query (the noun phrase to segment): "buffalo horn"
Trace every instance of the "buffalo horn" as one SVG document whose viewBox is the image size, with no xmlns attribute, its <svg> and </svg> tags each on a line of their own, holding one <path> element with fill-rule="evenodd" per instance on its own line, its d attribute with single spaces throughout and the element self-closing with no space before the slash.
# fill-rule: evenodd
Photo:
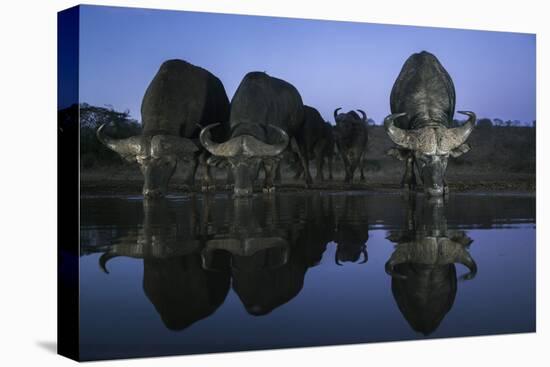
<svg viewBox="0 0 550 367">
<path fill-rule="evenodd" d="M 408 132 L 395 126 L 394 121 L 396 118 L 407 115 L 405 113 L 394 113 L 396 114 L 391 114 L 387 116 L 384 120 L 384 126 L 387 133 L 393 142 L 403 148 L 409 149 L 413 148 L 409 138 L 408 140 Z"/>
<path fill-rule="evenodd" d="M 97 129 L 96 133 L 97 139 L 110 149 L 114 151 L 123 157 L 123 158 L 130 159 L 138 154 L 139 154 L 142 145 L 140 136 L 136 136 L 124 139 L 114 139 L 105 134 L 103 130 L 106 124 L 105 122 Z"/>
<path fill-rule="evenodd" d="M 100 267 L 104 272 L 108 274 L 109 272 L 107 268 L 107 262 L 113 258 L 120 256 L 120 255 L 114 253 L 106 252 L 99 258 L 99 263 Z"/>
<path fill-rule="evenodd" d="M 395 267 L 400 263 L 394 259 L 389 258 L 391 259 L 387 261 L 385 265 L 385 272 L 389 275 L 394 278 L 404 279 L 408 278 L 406 276 L 396 271 Z"/>
<path fill-rule="evenodd" d="M 476 276 L 477 272 L 477 265 L 476 263 L 471 256 L 466 250 L 463 254 L 458 261 L 469 269 L 469 273 L 466 274 L 460 277 L 461 280 L 470 280 L 474 278 Z"/>
<path fill-rule="evenodd" d="M 338 111 L 342 108 L 340 107 L 336 109 L 335 109 L 333 114 L 334 116 L 335 122 L 336 120 L 338 115 Z"/>
<path fill-rule="evenodd" d="M 456 111 L 459 113 L 465 115 L 469 117 L 466 123 L 459 127 L 448 129 L 445 135 L 445 145 L 451 150 L 456 148 L 463 144 L 467 139 L 473 130 L 475 125 L 476 119 L 476 114 L 470 111 Z"/>
<path fill-rule="evenodd" d="M 366 123 L 367 121 L 367 116 L 365 112 L 363 110 L 359 109 L 356 111 L 360 112 L 360 113 L 362 116 L 362 121 Z"/>
</svg>

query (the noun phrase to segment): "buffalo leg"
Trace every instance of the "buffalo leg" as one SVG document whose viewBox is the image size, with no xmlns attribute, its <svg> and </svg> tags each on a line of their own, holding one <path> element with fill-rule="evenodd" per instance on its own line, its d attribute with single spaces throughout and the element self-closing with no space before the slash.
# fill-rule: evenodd
<svg viewBox="0 0 550 367">
<path fill-rule="evenodd" d="M 321 181 L 321 182 L 324 181 L 323 168 L 324 170 L 324 157 L 321 155 L 319 155 L 316 159 L 316 164 L 317 168 L 316 169 L 317 171 L 316 176 L 316 180 Z"/>
<path fill-rule="evenodd" d="M 198 168 L 199 162 L 199 155 L 195 155 L 191 161 L 191 163 L 190 172 L 186 178 L 186 182 L 189 187 L 193 187 L 195 183 L 195 176 Z"/>
<path fill-rule="evenodd" d="M 264 161 L 265 178 L 263 191 L 269 193 L 270 193 L 275 191 L 274 180 L 275 173 L 278 168 L 279 164 L 279 162 L 274 160 L 268 159 Z"/>
<path fill-rule="evenodd" d="M 341 154 L 341 156 L 343 161 L 345 173 L 345 177 L 344 180 L 347 184 L 348 183 L 350 182 L 350 171 L 349 173 L 350 167 L 350 163 L 347 156 L 339 143 L 338 145 L 338 149 Z"/>
<path fill-rule="evenodd" d="M 292 138 L 292 147 L 298 155 L 304 171 L 305 179 L 305 185 L 307 189 L 312 183 L 312 179 L 309 170 L 309 165 L 307 153 L 304 149 L 300 148 L 297 143 L 295 139 L 296 138 Z"/>
<path fill-rule="evenodd" d="M 356 170 L 357 166 L 357 162 L 355 161 L 350 161 L 349 164 L 349 169 L 347 173 L 346 182 L 351 183 L 353 180 L 354 174 Z"/>
<path fill-rule="evenodd" d="M 331 155 L 330 154 L 327 158 L 328 167 L 329 171 L 329 180 L 333 180 L 333 156 Z"/>
<path fill-rule="evenodd" d="M 324 156 L 325 144 L 323 143 L 319 146 L 318 144 L 315 148 L 316 173 L 316 180 L 319 181 L 324 181 L 323 172 L 324 160 Z"/>
<path fill-rule="evenodd" d="M 278 184 L 280 184 L 282 180 L 281 169 L 281 164 L 278 164 L 276 170 L 274 178 L 274 182 Z"/>
<path fill-rule="evenodd" d="M 208 191 L 214 189 L 215 185 L 214 187 L 213 181 L 211 175 L 211 169 L 210 165 L 207 164 L 207 160 L 206 153 L 204 153 L 199 156 L 199 160 L 200 164 L 204 166 L 205 168 L 202 185 L 202 191 Z"/>
<path fill-rule="evenodd" d="M 234 185 L 234 177 L 232 169 L 228 166 L 226 169 L 226 188 L 231 188 L 232 185 Z"/>
<path fill-rule="evenodd" d="M 190 175 L 189 172 L 190 165 L 189 162 L 183 162 L 178 160 L 176 166 L 174 174 L 172 177 L 176 176 L 177 177 L 182 177 L 183 179 L 183 183 L 184 187 L 188 188 L 189 186 Z"/>
<path fill-rule="evenodd" d="M 414 169 L 414 158 L 411 154 L 406 158 L 405 165 L 405 172 L 401 183 L 401 187 L 405 189 L 410 191 L 414 191 L 416 187 L 416 179 Z"/>
<path fill-rule="evenodd" d="M 294 165 L 293 168 L 293 169 L 295 172 L 295 174 L 293 178 L 294 180 L 298 180 L 303 174 L 304 173 L 301 161 L 299 163 Z"/>
<path fill-rule="evenodd" d="M 364 173 L 366 161 L 366 159 L 364 155 L 362 155 L 360 159 L 360 164 L 359 162 L 360 168 L 360 179 L 361 181 L 365 181 L 365 177 Z"/>
</svg>

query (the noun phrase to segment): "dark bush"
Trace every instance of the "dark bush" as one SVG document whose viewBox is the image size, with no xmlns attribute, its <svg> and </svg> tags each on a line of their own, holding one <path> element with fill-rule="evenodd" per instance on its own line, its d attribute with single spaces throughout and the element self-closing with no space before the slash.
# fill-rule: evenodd
<svg viewBox="0 0 550 367">
<path fill-rule="evenodd" d="M 96 131 L 99 126 L 104 123 L 108 124 L 105 128 L 106 133 L 115 138 L 126 138 L 141 133 L 141 125 L 135 120 L 130 118 L 129 111 L 122 112 L 116 111 L 112 108 L 92 106 L 84 103 L 79 106 L 80 110 L 80 139 L 81 167 L 88 168 L 104 165 L 119 165 L 125 163 L 118 154 L 106 148 L 96 137 Z"/>
<path fill-rule="evenodd" d="M 479 128 L 490 128 L 494 125 L 493 124 L 491 120 L 491 119 L 486 118 L 482 118 L 477 121 L 476 126 Z"/>
</svg>

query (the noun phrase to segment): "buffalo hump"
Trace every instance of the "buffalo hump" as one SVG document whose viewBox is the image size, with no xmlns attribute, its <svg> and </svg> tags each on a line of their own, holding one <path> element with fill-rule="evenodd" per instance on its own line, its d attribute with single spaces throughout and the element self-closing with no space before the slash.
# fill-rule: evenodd
<svg viewBox="0 0 550 367">
<path fill-rule="evenodd" d="M 268 75 L 262 72 L 250 72 L 244 77 L 235 94 L 231 102 L 230 124 L 233 128 L 238 125 L 243 123 L 265 125 L 270 124 L 278 127 L 282 129 L 292 136 L 302 127 L 304 115 L 302 99 L 297 89 L 291 84 L 283 80 Z"/>
<path fill-rule="evenodd" d="M 222 83 L 219 79 L 208 71 L 182 60 L 168 60 L 162 64 L 148 87 L 142 100 L 141 111 L 144 134 L 152 134 L 160 132 L 171 135 L 193 138 L 197 137 L 200 130 L 196 124 L 206 125 L 219 122 L 226 121 L 229 113 L 229 101 Z"/>
<path fill-rule="evenodd" d="M 411 55 L 404 64 L 391 92 L 390 103 L 392 113 L 407 113 L 407 115 L 396 119 L 396 126 L 403 129 L 410 129 L 419 128 L 427 125 L 440 124 L 449 128 L 454 114 L 455 104 L 455 91 L 453 81 L 448 73 L 434 55 L 425 51 Z"/>
</svg>

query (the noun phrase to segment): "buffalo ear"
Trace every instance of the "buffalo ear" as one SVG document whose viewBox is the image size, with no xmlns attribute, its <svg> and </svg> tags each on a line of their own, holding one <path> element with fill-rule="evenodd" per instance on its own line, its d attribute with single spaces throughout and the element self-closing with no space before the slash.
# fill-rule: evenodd
<svg viewBox="0 0 550 367">
<path fill-rule="evenodd" d="M 395 147 L 391 148 L 386 152 L 386 155 L 391 156 L 399 160 L 403 161 L 407 159 L 407 157 L 412 153 L 408 150 L 402 149 Z"/>
<path fill-rule="evenodd" d="M 463 143 L 465 144 L 462 144 L 456 148 L 452 150 L 451 149 L 450 155 L 455 158 L 456 158 L 466 153 L 471 150 L 471 146 L 467 143 Z"/>
</svg>

